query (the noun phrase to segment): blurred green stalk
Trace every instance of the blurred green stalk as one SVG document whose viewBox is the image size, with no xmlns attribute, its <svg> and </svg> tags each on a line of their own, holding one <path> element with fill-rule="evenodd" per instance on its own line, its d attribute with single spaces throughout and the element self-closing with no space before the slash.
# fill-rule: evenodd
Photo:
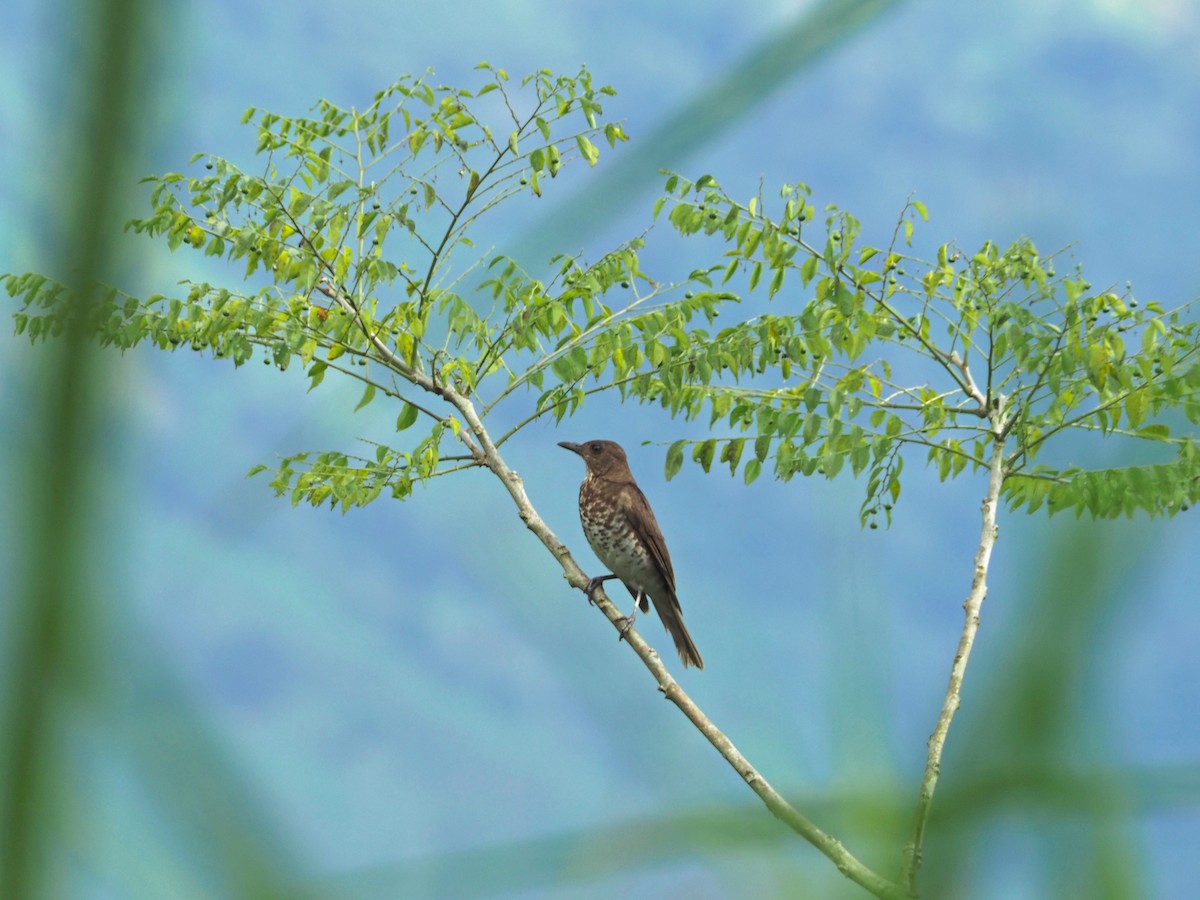
<svg viewBox="0 0 1200 900">
<path fill-rule="evenodd" d="M 90 451 L 97 443 L 96 402 L 103 390 L 103 368 L 84 328 L 91 299 L 87 287 L 102 281 L 111 270 L 114 241 L 120 230 L 117 215 L 118 187 L 128 184 L 129 142 L 133 139 L 135 75 L 142 51 L 144 0 L 96 0 L 63 3 L 62 19 L 79 30 L 78 69 L 62 79 L 71 96 L 64 111 L 67 124 L 55 139 L 70 142 L 69 169 L 62 174 L 53 223 L 57 224 L 59 253 L 50 270 L 68 274 L 74 281 L 75 320 L 60 337 L 38 347 L 37 397 L 30 404 L 27 474 L 26 547 L 16 555 L 24 564 L 23 592 L 13 599 L 5 713 L 0 855 L 0 896 L 11 900 L 44 895 L 49 889 L 51 842 L 59 829 L 64 795 L 58 712 L 79 689 L 96 690 L 86 661 L 92 645 L 92 602 L 102 573 L 84 568 L 96 525 L 88 514 Z M 73 58 L 66 49 L 56 63 Z"/>
</svg>

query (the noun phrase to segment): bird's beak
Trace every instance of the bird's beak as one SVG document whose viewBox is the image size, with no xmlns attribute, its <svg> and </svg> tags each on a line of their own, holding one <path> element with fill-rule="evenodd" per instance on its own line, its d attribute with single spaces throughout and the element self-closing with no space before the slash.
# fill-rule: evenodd
<svg viewBox="0 0 1200 900">
<path fill-rule="evenodd" d="M 562 447 L 582 456 L 582 447 L 580 444 L 564 441 L 558 443 L 558 446 Z"/>
</svg>

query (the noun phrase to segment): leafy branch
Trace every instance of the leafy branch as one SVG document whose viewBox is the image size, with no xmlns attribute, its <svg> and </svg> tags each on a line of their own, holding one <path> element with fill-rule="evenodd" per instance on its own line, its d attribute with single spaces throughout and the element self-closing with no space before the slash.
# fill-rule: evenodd
<svg viewBox="0 0 1200 900">
<path fill-rule="evenodd" d="M 943 480 L 969 467 L 988 472 L 981 525 L 961 634 L 941 710 L 931 738 L 900 878 L 909 896 L 916 897 L 926 829 L 950 727 L 961 698 L 966 669 L 977 632 L 1002 499 L 1013 509 L 1088 512 L 1095 517 L 1183 512 L 1200 496 L 1200 456 L 1195 433 L 1172 434 L 1180 416 L 1193 427 L 1200 421 L 1200 331 L 1185 315 L 1190 303 L 1171 310 L 1108 290 L 1094 292 L 1080 271 L 1057 277 L 1054 257 L 1044 257 L 1024 238 L 1002 252 L 990 241 L 972 255 L 948 243 L 938 248 L 935 262 L 897 251 L 899 236 L 911 247 L 915 215 L 927 219 L 925 206 L 911 200 L 902 212 L 887 248 L 856 247 L 860 223 L 847 213 L 828 206 L 823 246 L 804 239 L 805 226 L 817 216 L 805 184 L 783 186 L 781 211 L 774 219 L 763 211 L 762 193 L 743 204 L 730 197 L 710 175 L 691 182 L 671 173 L 654 214 L 670 204 L 668 220 L 682 235 L 705 234 L 727 244 L 722 284 L 740 276 L 751 293 L 765 280 L 769 301 L 793 278 L 812 298 L 775 314 L 760 314 L 713 334 L 697 328 L 676 341 L 670 360 L 706 361 L 707 365 L 666 365 L 629 382 L 638 400 L 661 402 L 672 414 L 693 418 L 704 412 L 749 436 L 674 441 L 665 453 L 668 478 L 680 470 L 689 444 L 692 459 L 708 472 L 716 459 L 736 472 L 746 443 L 753 441 L 754 454 L 742 467 L 748 484 L 772 455 L 778 479 L 817 472 L 831 478 L 848 465 L 853 474 L 869 474 L 861 518 L 872 526 L 881 508 L 889 521 L 900 490 L 905 448 L 922 448 Z M 1113 470 L 1036 463 L 1044 446 L 1072 431 L 1094 437 L 1121 438 L 1173 451 L 1173 458 Z M 869 347 L 884 347 L 884 354 L 864 362 Z"/>
<path fill-rule="evenodd" d="M 748 483 L 773 459 L 775 476 L 787 480 L 796 473 L 834 476 L 847 464 L 854 474 L 868 473 L 868 493 L 862 511 L 864 523 L 889 514 L 900 493 L 899 473 L 890 465 L 896 445 L 921 445 L 942 478 L 989 467 L 989 432 L 963 420 L 989 419 L 1001 392 L 1010 411 L 1003 496 L 1012 508 L 1053 499 L 1052 506 L 1107 518 L 1139 508 L 1152 514 L 1171 513 L 1185 505 L 1196 469 L 1194 436 L 1173 437 L 1165 414 L 1178 410 L 1193 425 L 1200 419 L 1197 325 L 1185 319 L 1189 304 L 1171 310 L 1110 291 L 1093 292 L 1080 272 L 1057 277 L 1054 262 L 1022 238 L 1003 253 L 990 241 L 973 254 L 946 243 L 929 262 L 896 248 L 901 235 L 906 248 L 925 209 L 917 200 L 906 205 L 887 248 L 857 247 L 860 225 L 852 216 L 831 206 L 826 210 L 824 243 L 812 243 L 804 235 L 817 216 L 805 184 L 784 185 L 780 214 L 770 217 L 760 194 L 744 204 L 727 195 L 710 175 L 693 182 L 671 174 L 656 207 L 682 235 L 706 234 L 726 243 L 723 283 L 738 277 L 750 293 L 765 283 L 769 300 L 794 280 L 812 299 L 778 313 L 761 313 L 713 334 L 696 328 L 678 340 L 669 357 L 698 362 L 695 366 L 670 366 L 631 383 L 631 394 L 644 401 L 663 402 L 671 413 L 694 419 L 704 411 L 747 436 L 680 442 L 668 449 L 667 474 L 676 472 L 689 445 L 692 459 L 707 470 L 715 460 L 736 462 L 748 440 L 756 449 L 743 468 Z M 1182 488 L 1172 492 L 1144 492 L 1130 501 L 1093 489 L 1085 469 L 1033 469 L 1046 440 L 1068 430 L 1175 447 L 1175 460 L 1166 462 Z M 1009 479 L 1030 471 L 1054 476 L 1035 487 Z M 887 347 L 886 355 L 867 359 L 868 347 Z"/>
</svg>

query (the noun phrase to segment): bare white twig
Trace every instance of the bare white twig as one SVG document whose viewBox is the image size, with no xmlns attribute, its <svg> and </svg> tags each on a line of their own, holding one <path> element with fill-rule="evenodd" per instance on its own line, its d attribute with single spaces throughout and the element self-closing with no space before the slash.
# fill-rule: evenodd
<svg viewBox="0 0 1200 900">
<path fill-rule="evenodd" d="M 962 373 L 965 383 L 961 386 L 965 393 L 978 403 L 981 412 L 986 413 L 987 409 L 987 399 L 983 393 L 978 387 L 973 378 L 965 359 L 956 351 L 952 351 L 948 358 L 948 362 L 954 366 Z"/>
<path fill-rule="evenodd" d="M 987 593 L 987 576 L 990 559 L 998 532 L 996 521 L 997 509 L 1004 478 L 1005 422 L 1005 397 L 998 394 L 991 415 L 993 443 L 986 494 L 982 504 L 982 529 L 974 560 L 974 570 L 970 591 L 964 604 L 965 620 L 952 667 L 948 686 L 937 723 L 928 742 L 928 752 L 910 838 L 904 853 L 903 881 L 910 897 L 917 897 L 916 882 L 922 859 L 923 840 L 940 771 L 941 758 L 952 720 L 960 705 L 964 675 L 980 620 L 980 607 Z M 968 380 L 970 376 L 961 360 L 957 360 Z"/>
<path fill-rule="evenodd" d="M 761 775 L 681 688 L 657 654 L 626 621 L 622 612 L 598 589 L 593 595 L 598 607 L 618 631 L 626 627 L 625 639 L 657 681 L 659 689 L 696 727 L 760 798 L 771 813 L 830 859 L 841 873 L 880 899 L 902 900 L 904 893 L 900 886 L 882 877 L 858 860 L 836 839 L 822 830 L 793 807 Z M 482 461 L 505 486 L 517 507 L 519 517 L 559 563 L 569 584 L 582 591 L 588 583 L 588 577 L 574 560 L 569 551 L 541 518 L 527 496 L 522 480 L 516 472 L 508 468 L 488 433 L 470 399 L 452 388 L 443 386 L 442 394 L 460 413 L 482 450 Z"/>
</svg>

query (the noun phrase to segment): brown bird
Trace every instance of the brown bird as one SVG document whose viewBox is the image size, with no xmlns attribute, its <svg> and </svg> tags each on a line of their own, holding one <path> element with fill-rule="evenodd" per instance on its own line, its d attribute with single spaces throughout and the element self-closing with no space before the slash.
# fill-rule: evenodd
<svg viewBox="0 0 1200 900">
<path fill-rule="evenodd" d="M 680 605 L 676 594 L 673 567 L 660 529 L 650 505 L 633 478 L 624 450 L 613 441 L 595 440 L 580 444 L 560 441 L 559 446 L 577 453 L 584 459 L 587 471 L 579 493 L 580 516 L 584 534 L 597 557 L 613 573 L 591 579 L 586 589 L 589 600 L 598 585 L 613 578 L 620 579 L 635 599 L 635 607 L 628 619 L 624 631 L 632 624 L 639 606 L 644 613 L 649 611 L 648 597 L 673 640 L 685 667 L 692 665 L 703 670 L 703 662 L 683 622 Z"/>
</svg>

